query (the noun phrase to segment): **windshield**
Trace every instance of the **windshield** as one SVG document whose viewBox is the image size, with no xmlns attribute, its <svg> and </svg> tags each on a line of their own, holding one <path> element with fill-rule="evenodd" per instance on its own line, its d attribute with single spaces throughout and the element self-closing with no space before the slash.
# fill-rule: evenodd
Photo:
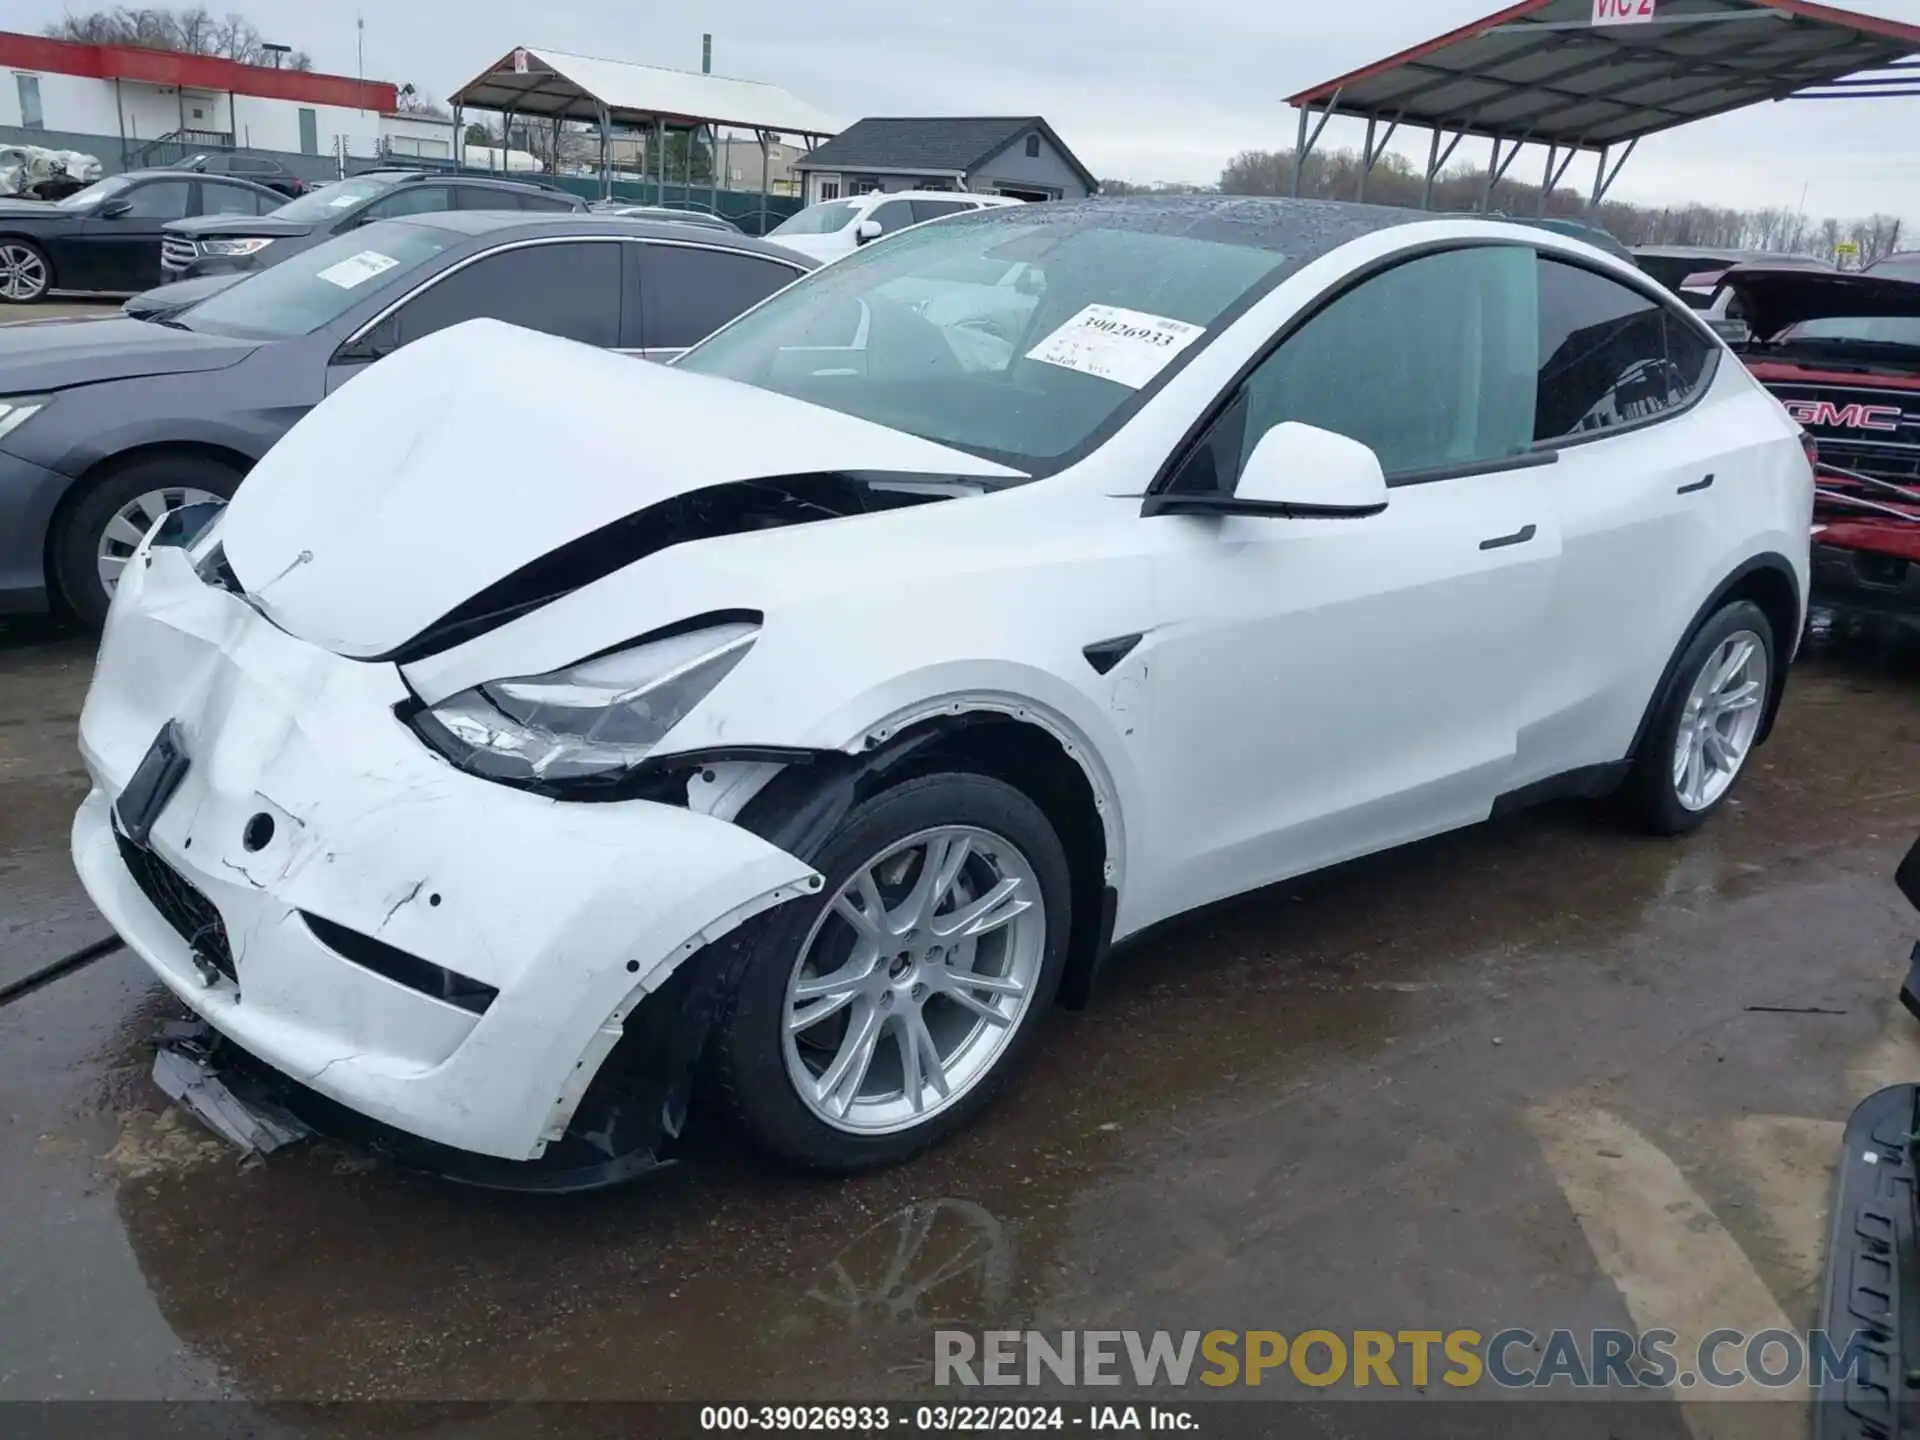
<svg viewBox="0 0 1920 1440">
<path fill-rule="evenodd" d="M 834 201 L 814 205 L 800 211 L 769 232 L 769 237 L 834 233 L 844 228 L 854 219 L 858 207 L 851 201 Z"/>
<path fill-rule="evenodd" d="M 337 182 L 315 189 L 272 212 L 275 219 L 308 222 L 331 219 L 342 211 L 382 193 L 395 182 L 391 177 L 361 177 Z"/>
<path fill-rule="evenodd" d="M 125 175 L 102 179 L 54 203 L 59 208 L 72 210 L 88 208 L 126 188 L 129 183 Z"/>
<path fill-rule="evenodd" d="M 744 382 L 956 447 L 1036 474 L 1056 469 L 1118 427 L 1157 382 L 1172 373 L 1276 279 L 1287 258 L 1278 252 L 1184 235 L 1110 227 L 1111 215 L 1029 222 L 981 217 L 910 229 L 815 272 L 723 329 L 675 362 L 684 368 Z"/>
<path fill-rule="evenodd" d="M 212 296 L 176 317 L 180 324 L 194 331 L 237 338 L 275 340 L 310 334 L 333 322 L 351 307 L 374 294 L 391 289 L 462 238 L 453 232 L 397 221 L 386 221 L 364 226 L 291 257 Z"/>
<path fill-rule="evenodd" d="M 1776 338 L 1776 343 L 1790 343 L 1798 341 L 1849 342 L 1897 346 L 1920 349 L 1920 317 L 1837 317 L 1804 321 L 1790 327 Z"/>
</svg>

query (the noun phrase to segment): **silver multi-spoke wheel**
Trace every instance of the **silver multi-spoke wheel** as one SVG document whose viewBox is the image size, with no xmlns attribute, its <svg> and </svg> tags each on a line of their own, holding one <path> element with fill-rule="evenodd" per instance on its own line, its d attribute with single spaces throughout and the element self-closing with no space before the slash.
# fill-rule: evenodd
<svg viewBox="0 0 1920 1440">
<path fill-rule="evenodd" d="M 1736 631 L 1715 647 L 1696 677 L 1680 719 L 1671 772 L 1677 799 L 1687 810 L 1697 812 L 1710 808 L 1726 794 L 1751 752 L 1761 722 L 1769 679 L 1767 647 L 1759 635 L 1745 629 Z"/>
<path fill-rule="evenodd" d="M 802 944 L 786 989 L 783 1038 L 786 1072 L 805 1107 L 837 1130 L 871 1135 L 896 1133 L 920 1125 L 954 1105 L 987 1076 L 1006 1049 L 1034 997 L 1046 957 L 1048 920 L 1039 882 L 1029 859 L 1007 839 L 980 828 L 958 825 L 923 830 L 898 841 L 860 866 L 824 907 Z"/>
<path fill-rule="evenodd" d="M 154 524 L 170 511 L 193 505 L 221 502 L 221 497 L 196 486 L 160 487 L 136 497 L 120 508 L 105 525 L 98 542 L 96 559 L 99 578 L 106 593 L 111 596 L 128 560 Z"/>
<path fill-rule="evenodd" d="M 37 300 L 46 292 L 49 282 L 47 263 L 37 250 L 16 242 L 0 242 L 0 296 L 9 301 L 22 302 Z"/>
</svg>

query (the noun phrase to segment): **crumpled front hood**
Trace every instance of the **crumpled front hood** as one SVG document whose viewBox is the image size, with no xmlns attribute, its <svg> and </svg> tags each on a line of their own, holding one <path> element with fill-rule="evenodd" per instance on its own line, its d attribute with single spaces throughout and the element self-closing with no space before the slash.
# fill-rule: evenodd
<svg viewBox="0 0 1920 1440">
<path fill-rule="evenodd" d="M 850 470 L 1009 478 L 1019 473 L 936 443 L 750 386 L 603 352 L 494 321 L 477 319 L 431 335 L 373 366 L 300 420 L 250 474 L 222 520 L 221 545 L 238 582 L 275 625 L 338 653 L 363 658 L 389 655 L 481 591 L 557 549 L 676 495 L 739 481 Z"/>
</svg>

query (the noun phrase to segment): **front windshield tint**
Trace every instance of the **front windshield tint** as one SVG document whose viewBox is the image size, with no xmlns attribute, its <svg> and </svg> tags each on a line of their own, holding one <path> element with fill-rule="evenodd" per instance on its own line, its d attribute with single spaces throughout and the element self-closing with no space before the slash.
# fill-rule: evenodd
<svg viewBox="0 0 1920 1440">
<path fill-rule="evenodd" d="M 1920 349 L 1920 317 L 1836 317 L 1805 321 L 1791 327 L 1777 338 L 1779 342 L 1788 343 L 1797 341 L 1850 342 L 1898 346 Z"/>
<path fill-rule="evenodd" d="M 858 207 L 848 200 L 817 204 L 802 210 L 769 232 L 769 237 L 836 233 L 853 221 Z"/>
<path fill-rule="evenodd" d="M 98 181 L 54 203 L 59 208 L 72 210 L 89 208 L 126 188 L 129 182 L 125 176 L 113 176 Z"/>
<path fill-rule="evenodd" d="M 274 219 L 308 222 L 330 219 L 358 204 L 382 193 L 395 182 L 390 178 L 363 177 L 335 182 L 311 191 L 274 211 Z"/>
<path fill-rule="evenodd" d="M 741 381 L 953 446 L 1036 474 L 1055 469 L 1125 420 L 1151 385 L 1197 353 L 1229 318 L 1276 280 L 1286 257 L 1270 250 L 1066 218 L 1036 223 L 958 219 L 901 232 L 815 272 L 722 330 L 675 362 L 684 368 Z"/>
<path fill-rule="evenodd" d="M 462 237 L 433 227 L 390 221 L 360 227 L 252 275 L 201 302 L 177 317 L 181 324 L 195 331 L 238 338 L 275 340 L 310 334 L 329 324 L 366 297 L 394 288 Z"/>
</svg>

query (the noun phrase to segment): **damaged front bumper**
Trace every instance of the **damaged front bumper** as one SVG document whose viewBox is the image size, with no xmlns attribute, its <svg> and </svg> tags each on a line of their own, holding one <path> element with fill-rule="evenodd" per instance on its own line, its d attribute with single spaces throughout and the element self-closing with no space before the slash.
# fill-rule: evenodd
<svg viewBox="0 0 1920 1440">
<path fill-rule="evenodd" d="M 658 1143 L 679 1121 L 666 1103 L 612 1141 L 604 1113 L 589 1127 L 580 1106 L 610 1054 L 655 1097 L 684 1020 L 711 1003 L 718 940 L 750 917 L 820 885 L 820 876 L 792 855 L 729 823 L 656 802 L 565 804 L 461 774 L 429 751 L 393 714 L 409 693 L 393 666 L 345 659 L 283 633 L 232 592 L 203 582 L 186 550 L 163 546 L 129 563 L 112 607 L 79 736 L 94 788 L 74 818 L 73 857 L 85 887 L 110 924 L 183 1002 L 237 1047 L 331 1106 L 401 1139 L 510 1165 L 552 1159 L 556 1147 L 582 1162 Z M 160 733 L 172 726 L 187 757 L 184 776 L 146 828 L 117 818 L 115 806 Z"/>
</svg>

